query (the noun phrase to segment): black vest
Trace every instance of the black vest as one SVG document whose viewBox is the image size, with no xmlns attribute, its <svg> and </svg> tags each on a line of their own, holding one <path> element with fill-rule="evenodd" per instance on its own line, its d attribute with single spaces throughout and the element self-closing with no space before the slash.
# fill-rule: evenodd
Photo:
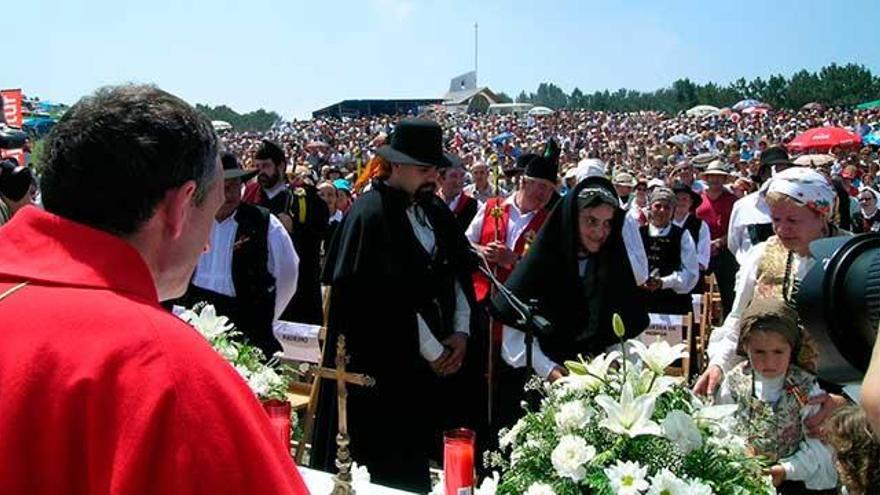
<svg viewBox="0 0 880 495">
<path fill-rule="evenodd" d="M 700 232 L 703 221 L 691 213 L 686 220 L 682 227 L 688 232 L 690 233 L 695 247 L 698 254 L 698 246 L 700 238 Z M 695 287 L 691 290 L 690 294 L 703 294 L 705 290 L 705 287 L 703 270 L 701 270 Z"/>
<path fill-rule="evenodd" d="M 751 224 L 747 225 L 747 232 L 752 246 L 756 245 L 767 240 L 770 236 L 774 235 L 773 227 L 772 223 L 763 223 L 761 224 Z"/>
<path fill-rule="evenodd" d="M 275 308 L 276 284 L 274 277 L 268 270 L 268 245 L 269 211 L 265 208 L 242 203 L 238 208 L 234 218 L 238 226 L 233 246 L 232 275 L 240 317 L 250 329 L 238 324 L 240 331 L 253 343 L 266 351 L 281 349 L 272 332 Z"/>
<path fill-rule="evenodd" d="M 412 244 L 405 249 L 407 268 L 406 273 L 410 274 L 411 287 L 414 306 L 425 321 L 434 336 L 441 342 L 454 332 L 454 315 L 456 307 L 455 282 L 456 276 L 449 254 L 448 240 L 439 235 L 435 235 L 435 246 L 434 253 L 427 253 L 414 233 L 408 236 Z M 407 227 L 410 227 L 408 217 L 406 217 Z M 432 225 L 438 224 L 432 221 Z"/>
<path fill-rule="evenodd" d="M 681 244 L 682 236 L 686 231 L 682 228 L 671 223 L 669 233 L 662 237 L 650 237 L 649 232 L 649 226 L 640 227 L 640 232 L 647 256 L 649 268 L 651 272 L 657 271 L 660 277 L 666 276 L 680 269 L 682 264 L 681 257 Z M 650 313 L 669 314 L 685 314 L 692 311 L 691 298 L 689 294 L 677 294 L 673 289 L 659 289 L 648 296 L 648 309 Z"/>
</svg>

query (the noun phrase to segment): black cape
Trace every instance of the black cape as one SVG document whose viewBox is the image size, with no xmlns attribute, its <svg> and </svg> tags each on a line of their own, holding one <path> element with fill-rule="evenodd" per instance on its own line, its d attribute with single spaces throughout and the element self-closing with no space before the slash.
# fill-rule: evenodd
<svg viewBox="0 0 880 495">
<path fill-rule="evenodd" d="M 586 280 L 579 275 L 579 245 L 577 197 L 581 190 L 589 184 L 599 184 L 616 196 L 610 182 L 603 178 L 586 178 L 557 203 L 525 257 L 515 268 L 505 285 L 522 300 L 536 303 L 537 312 L 551 323 L 550 330 L 536 336 L 541 348 L 548 357 L 560 365 L 566 360 L 576 359 L 579 353 L 585 356 L 601 353 L 608 346 L 618 341 L 612 330 L 612 314 L 620 314 L 625 324 L 627 339 L 640 334 L 650 323 L 644 303 L 644 292 L 637 287 L 622 235 L 625 212 L 616 208 L 611 234 L 599 252 L 589 256 Z M 508 325 L 516 327 L 517 315 L 499 294 L 492 301 L 496 313 Z"/>
<path fill-rule="evenodd" d="M 406 260 L 414 258 L 404 250 L 411 249 L 414 233 L 405 212 L 410 200 L 401 192 L 376 181 L 371 190 L 359 197 L 343 220 L 332 240 L 325 264 L 324 279 L 331 287 L 326 350 L 324 357 L 325 366 L 334 367 L 336 338 L 341 334 L 346 334 L 350 359 L 348 371 L 368 374 L 377 380 L 374 388 L 349 386 L 348 413 L 352 456 L 355 461 L 368 467 L 374 482 L 421 493 L 429 491 L 428 454 L 432 447 L 432 386 L 437 380 L 426 360 L 420 355 L 413 282 Z M 436 196 L 423 205 L 437 242 L 445 244 L 458 281 L 472 302 L 471 274 L 475 264 L 468 245 L 451 212 Z M 337 431 L 337 410 L 335 384 L 322 381 L 311 460 L 312 466 L 335 473 L 335 438 Z"/>
</svg>

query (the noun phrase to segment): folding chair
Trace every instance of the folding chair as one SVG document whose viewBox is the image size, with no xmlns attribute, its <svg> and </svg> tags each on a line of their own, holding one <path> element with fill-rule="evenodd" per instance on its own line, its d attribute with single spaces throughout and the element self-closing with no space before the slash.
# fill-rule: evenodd
<svg viewBox="0 0 880 495">
<path fill-rule="evenodd" d="M 659 339 L 667 341 L 671 346 L 684 343 L 689 354 L 676 364 L 667 367 L 666 374 L 670 376 L 682 376 L 687 382 L 690 378 L 691 355 L 694 351 L 693 319 L 693 312 L 684 315 L 650 314 L 651 323 L 647 329 L 636 338 L 648 345 Z"/>
</svg>

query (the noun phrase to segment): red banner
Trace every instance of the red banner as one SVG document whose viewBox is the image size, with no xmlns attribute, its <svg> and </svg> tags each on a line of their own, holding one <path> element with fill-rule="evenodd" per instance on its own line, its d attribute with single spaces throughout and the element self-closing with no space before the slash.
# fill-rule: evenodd
<svg viewBox="0 0 880 495">
<path fill-rule="evenodd" d="M 21 89 L 9 89 L 0 91 L 0 96 L 2 96 L 3 108 L 3 115 L 5 122 L 8 126 L 19 128 L 23 127 L 22 98 L 22 93 Z"/>
</svg>

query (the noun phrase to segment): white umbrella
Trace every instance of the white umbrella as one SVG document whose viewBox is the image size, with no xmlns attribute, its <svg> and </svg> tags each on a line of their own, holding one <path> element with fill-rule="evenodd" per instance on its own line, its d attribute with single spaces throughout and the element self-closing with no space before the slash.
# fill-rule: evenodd
<svg viewBox="0 0 880 495">
<path fill-rule="evenodd" d="M 231 124 L 225 121 L 219 120 L 215 120 L 211 122 L 213 127 L 216 131 L 221 131 L 230 130 L 234 127 Z"/>
<path fill-rule="evenodd" d="M 833 163 L 835 160 L 834 156 L 826 154 L 810 154 L 799 156 L 793 160 L 794 163 L 801 166 L 823 166 L 829 163 Z"/>
<path fill-rule="evenodd" d="M 720 114 L 720 109 L 716 107 L 708 105 L 698 105 L 686 111 L 686 115 L 688 116 L 703 117 L 716 115 Z"/>
<path fill-rule="evenodd" d="M 528 111 L 528 115 L 537 116 L 541 116 L 553 114 L 553 110 L 547 107 L 540 106 L 536 106 Z"/>
</svg>

